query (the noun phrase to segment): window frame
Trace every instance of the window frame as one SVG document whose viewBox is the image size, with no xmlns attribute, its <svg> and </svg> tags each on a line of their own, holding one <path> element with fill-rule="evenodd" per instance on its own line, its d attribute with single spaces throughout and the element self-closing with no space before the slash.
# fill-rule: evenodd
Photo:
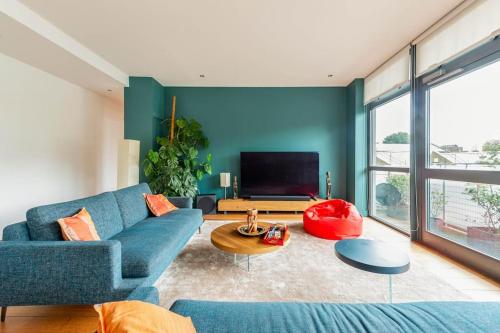
<svg viewBox="0 0 500 333">
<path fill-rule="evenodd" d="M 433 233 L 428 230 L 428 214 L 430 207 L 429 183 L 431 179 L 500 185 L 500 171 L 490 170 L 444 169 L 432 168 L 429 154 L 430 132 L 430 104 L 429 93 L 432 88 L 458 78 L 500 60 L 500 40 L 498 37 L 441 66 L 415 79 L 415 88 L 413 92 L 415 99 L 417 113 L 414 119 L 415 125 L 415 145 L 416 153 L 415 160 L 417 192 L 417 212 L 420 226 L 418 238 L 421 242 L 492 277 L 500 278 L 499 260 L 464 244 L 457 243 Z"/>
<path fill-rule="evenodd" d="M 376 140 L 375 136 L 376 116 L 376 109 L 401 97 L 409 93 L 412 100 L 410 82 L 408 82 L 390 91 L 371 102 L 366 105 L 368 117 L 369 136 L 368 139 L 368 201 L 368 215 L 372 218 L 408 236 L 410 235 L 411 231 L 406 230 L 400 228 L 381 217 L 374 214 L 373 208 L 374 200 L 373 189 L 374 191 L 374 177 L 372 176 L 374 172 L 379 171 L 406 173 L 410 176 L 410 193 L 413 193 L 413 183 L 410 171 L 412 167 L 380 166 L 376 165 L 375 160 Z M 412 225 L 413 215 L 411 213 L 413 204 L 410 201 L 410 230 Z M 410 136 L 410 151 L 413 144 L 412 140 L 413 136 L 409 132 Z M 408 111 L 410 114 L 410 131 L 412 127 L 411 114 L 411 107 Z M 410 165 L 411 161 L 411 150 L 410 153 Z"/>
</svg>

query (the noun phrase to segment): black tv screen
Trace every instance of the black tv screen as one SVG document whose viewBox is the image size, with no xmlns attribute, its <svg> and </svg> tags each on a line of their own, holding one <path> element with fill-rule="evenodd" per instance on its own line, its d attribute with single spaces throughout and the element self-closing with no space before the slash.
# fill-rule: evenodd
<svg viewBox="0 0 500 333">
<path fill-rule="evenodd" d="M 319 194 L 319 153 L 315 152 L 240 152 L 241 181 L 241 195 L 244 197 L 255 195 L 264 195 L 315 196 Z"/>
</svg>

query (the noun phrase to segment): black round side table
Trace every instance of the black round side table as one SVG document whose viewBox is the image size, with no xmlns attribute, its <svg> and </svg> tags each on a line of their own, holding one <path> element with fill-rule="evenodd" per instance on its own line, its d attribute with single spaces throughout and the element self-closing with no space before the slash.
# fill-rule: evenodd
<svg viewBox="0 0 500 333">
<path fill-rule="evenodd" d="M 392 303 L 392 275 L 403 273 L 409 270 L 410 262 L 408 255 L 396 249 L 392 248 L 383 242 L 365 239 L 349 239 L 338 241 L 335 245 L 335 252 L 337 257 L 345 263 L 353 267 L 369 272 L 381 274 L 385 274 L 389 276 L 389 302 Z"/>
</svg>

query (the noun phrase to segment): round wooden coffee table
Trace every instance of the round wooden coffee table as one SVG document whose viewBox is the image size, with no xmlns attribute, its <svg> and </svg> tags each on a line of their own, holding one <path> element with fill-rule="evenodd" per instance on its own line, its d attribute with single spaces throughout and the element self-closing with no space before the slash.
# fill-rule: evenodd
<svg viewBox="0 0 500 333">
<path fill-rule="evenodd" d="M 273 252 L 278 250 L 289 243 L 290 239 L 290 231 L 287 232 L 285 242 L 283 246 L 263 244 L 262 237 L 257 236 L 253 237 L 244 236 L 238 233 L 237 228 L 242 225 L 246 225 L 247 223 L 237 222 L 235 223 L 231 223 L 225 224 L 213 230 L 211 234 L 211 241 L 214 246 L 223 251 L 234 254 L 234 260 L 236 263 L 236 255 L 239 254 L 247 255 L 247 270 L 250 271 L 250 256 L 253 255 L 263 254 Z M 258 226 L 264 226 L 268 228 L 273 225 L 270 223 L 262 222 L 258 222 Z"/>
</svg>

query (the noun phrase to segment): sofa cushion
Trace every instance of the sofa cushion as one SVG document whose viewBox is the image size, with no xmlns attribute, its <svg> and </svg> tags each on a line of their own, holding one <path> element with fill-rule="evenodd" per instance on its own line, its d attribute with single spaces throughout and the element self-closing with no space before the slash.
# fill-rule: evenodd
<svg viewBox="0 0 500 333">
<path fill-rule="evenodd" d="M 163 216 L 148 218 L 142 221 L 114 236 L 112 239 L 120 241 L 122 246 L 122 276 L 125 278 L 136 278 L 149 276 L 155 272 L 162 271 L 172 262 L 183 247 L 203 221 L 201 211 L 197 209 L 179 209 Z"/>
<path fill-rule="evenodd" d="M 149 213 L 143 194 L 150 194 L 151 191 L 147 183 L 142 183 L 140 184 L 121 189 L 113 192 L 119 207 L 125 228 L 129 228 L 138 222 L 147 218 Z"/>
<path fill-rule="evenodd" d="M 86 208 L 91 215 L 98 233 L 101 239 L 108 239 L 122 230 L 123 230 L 123 224 L 118 206 L 114 196 L 111 192 L 107 192 L 94 196 L 77 200 L 36 207 L 28 210 L 26 214 L 28 227 L 32 240 L 48 241 L 51 240 L 62 240 L 60 228 L 57 222 L 57 219 L 74 215 L 82 208 Z"/>
<path fill-rule="evenodd" d="M 296 332 L 407 332 L 496 332 L 500 324 L 500 302 L 427 302 L 392 304 L 333 304 L 323 303 L 229 302 L 191 301 L 182 300 L 174 303 L 170 310 L 184 316 L 190 316 L 198 333 L 209 332 L 234 332 L 247 333 L 272 332 L 277 333 Z"/>
</svg>

